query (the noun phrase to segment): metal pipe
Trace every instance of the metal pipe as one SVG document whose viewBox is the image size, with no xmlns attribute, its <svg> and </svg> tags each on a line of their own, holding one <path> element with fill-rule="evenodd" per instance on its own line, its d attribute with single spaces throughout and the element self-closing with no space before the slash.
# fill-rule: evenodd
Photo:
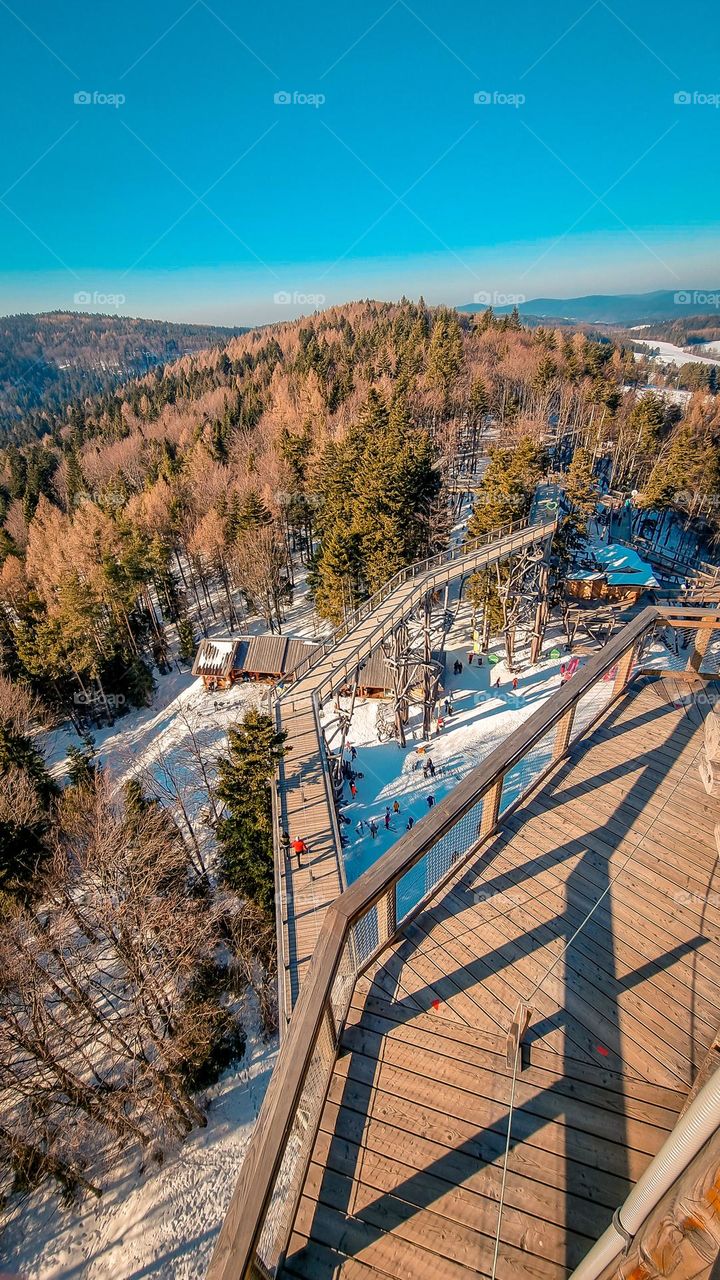
<svg viewBox="0 0 720 1280">
<path fill-rule="evenodd" d="M 622 1207 L 616 1211 L 611 1224 L 572 1274 L 569 1280 L 595 1280 L 623 1253 L 627 1253 L 634 1237 L 652 1211 L 685 1170 L 701 1148 L 720 1126 L 720 1070 L 718 1070 L 700 1091 L 678 1122 L 633 1189 Z"/>
</svg>

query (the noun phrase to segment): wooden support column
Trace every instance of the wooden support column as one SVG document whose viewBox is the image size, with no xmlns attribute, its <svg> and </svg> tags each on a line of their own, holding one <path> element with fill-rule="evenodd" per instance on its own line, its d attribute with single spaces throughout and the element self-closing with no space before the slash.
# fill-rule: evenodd
<svg viewBox="0 0 720 1280">
<path fill-rule="evenodd" d="M 480 839 L 484 839 L 494 829 L 498 821 L 501 796 L 504 779 L 503 773 L 490 787 L 483 797 L 483 804 L 481 820 L 478 833 Z"/>
<path fill-rule="evenodd" d="M 573 703 L 559 720 L 557 726 L 552 758 L 554 762 L 562 758 L 567 750 L 570 740 L 576 707 L 577 703 Z"/>
<path fill-rule="evenodd" d="M 696 633 L 694 647 L 693 651 L 688 661 L 686 669 L 695 672 L 699 672 L 702 662 L 702 660 L 706 653 L 714 630 L 712 626 L 700 626 Z"/>
<path fill-rule="evenodd" d="M 617 671 L 613 688 L 613 697 L 617 696 L 624 691 L 628 683 L 632 669 L 635 657 L 635 646 L 633 646 L 618 660 Z"/>
<path fill-rule="evenodd" d="M 378 940 L 381 945 L 389 941 L 395 933 L 397 928 L 396 911 L 396 884 L 393 884 L 388 891 L 377 903 L 378 935 Z"/>
</svg>

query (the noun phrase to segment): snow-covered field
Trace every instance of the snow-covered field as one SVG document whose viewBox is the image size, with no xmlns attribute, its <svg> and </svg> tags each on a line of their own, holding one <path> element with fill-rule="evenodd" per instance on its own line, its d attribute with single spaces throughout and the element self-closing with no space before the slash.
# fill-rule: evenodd
<svg viewBox="0 0 720 1280">
<path fill-rule="evenodd" d="M 685 350 L 669 342 L 653 339 L 645 339 L 635 338 L 636 342 L 658 353 L 652 357 L 659 362 L 681 366 L 691 362 L 696 362 L 714 365 L 720 364 L 720 358 L 716 357 L 690 354 Z M 641 358 L 647 353 L 633 352 L 636 359 Z"/>
<path fill-rule="evenodd" d="M 244 1058 L 203 1095 L 210 1101 L 207 1128 L 194 1130 L 183 1144 L 165 1151 L 163 1164 L 143 1168 L 137 1148 L 97 1174 L 105 1192 L 99 1202 L 87 1197 L 76 1206 L 65 1207 L 50 1181 L 30 1196 L 13 1201 L 4 1220 L 8 1224 L 0 1239 L 0 1274 L 6 1280 L 198 1280 L 204 1275 L 273 1066 L 277 1044 L 264 1041 L 250 996 L 242 1017 L 248 1039 Z M 193 738 L 212 776 L 214 759 L 225 749 L 228 727 L 239 721 L 250 706 L 267 706 L 269 688 L 256 684 L 238 684 L 226 693 L 208 694 L 187 669 L 155 676 L 157 687 L 150 706 L 132 710 L 93 734 L 97 758 L 117 786 L 135 774 L 148 792 L 155 790 L 180 821 L 169 783 L 174 777 L 203 852 L 212 851 L 207 795 L 193 757 Z M 43 745 L 51 773 L 62 779 L 69 744 L 81 745 L 78 736 L 69 725 L 48 735 Z M 316 635 L 318 626 L 301 580 L 284 629 L 293 635 Z M 261 620 L 252 617 L 242 627 L 250 633 L 264 630 Z M 225 636 L 221 622 L 210 633 Z"/>
<path fill-rule="evenodd" d="M 428 811 L 427 797 L 431 794 L 436 802 L 444 798 L 457 782 L 488 755 L 560 685 L 560 664 L 566 651 L 560 625 L 550 623 L 541 662 L 531 669 L 523 646 L 518 652 L 517 690 L 512 687 L 513 676 L 508 672 L 500 639 L 492 643 L 489 657 L 467 663 L 472 644 L 469 606 L 463 605 L 448 637 L 443 698 L 452 696 L 453 714 L 444 716 L 443 730 L 426 741 L 421 735 L 421 709 L 412 707 L 405 750 L 395 740 L 378 742 L 377 720 L 382 703 L 369 699 L 357 701 L 347 741 L 358 752 L 353 768 L 365 775 L 357 781 L 357 797 L 353 800 L 346 782 L 343 812 L 351 821 L 343 829 L 346 837 L 345 862 L 348 880 L 354 880 L 405 832 L 409 816 L 418 822 Z M 330 746 L 337 742 L 337 728 L 332 725 L 333 713 L 329 709 L 326 722 Z M 435 777 L 424 778 L 422 765 L 430 755 L 436 770 Z M 463 663 L 462 675 L 452 675 L 455 658 Z M 378 828 L 374 838 L 367 824 L 374 820 Z M 390 808 L 390 825 L 386 830 L 384 813 Z M 401 808 L 397 815 L 392 808 L 396 800 Z M 554 649 L 559 656 L 549 656 Z"/>
<path fill-rule="evenodd" d="M 144 1168 L 137 1153 L 117 1162 L 100 1202 L 87 1198 L 77 1208 L 64 1208 L 49 1184 L 26 1200 L 17 1201 L 0 1245 L 4 1280 L 192 1280 L 198 1280 L 206 1274 L 214 1242 L 228 1204 L 274 1063 L 275 1046 L 264 1043 L 257 1030 L 249 1026 L 248 1047 L 242 1063 L 228 1072 L 205 1096 L 210 1102 L 206 1129 L 196 1129 L 176 1151 L 167 1154 L 163 1165 Z"/>
<path fill-rule="evenodd" d="M 684 409 L 693 395 L 689 390 L 679 388 L 655 386 L 651 385 L 635 388 L 625 383 L 622 389 L 625 393 L 633 392 L 639 399 L 649 395 L 657 396 Z"/>
</svg>

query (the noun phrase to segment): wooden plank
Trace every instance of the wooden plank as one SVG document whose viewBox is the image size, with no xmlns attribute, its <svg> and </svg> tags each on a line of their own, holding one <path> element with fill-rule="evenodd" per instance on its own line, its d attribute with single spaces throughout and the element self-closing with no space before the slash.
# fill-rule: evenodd
<svg viewBox="0 0 720 1280">
<path fill-rule="evenodd" d="M 659 963 L 668 947 L 650 946 L 646 930 L 641 929 L 630 935 L 633 942 L 627 943 L 611 912 L 600 908 L 587 918 L 597 899 L 587 898 L 570 903 L 562 892 L 563 882 L 546 871 L 542 876 L 542 892 L 525 887 L 521 865 L 497 852 L 493 858 L 493 895 L 488 904 L 498 910 L 505 910 L 504 897 L 508 898 L 507 912 L 523 911 L 532 922 L 542 923 L 560 933 L 560 922 L 565 922 L 573 931 L 583 928 L 572 944 L 595 965 L 600 980 L 604 981 L 606 975 L 624 985 L 629 978 L 631 987 L 639 970 L 643 970 L 643 995 L 648 1004 L 666 1019 L 670 1000 L 685 1010 L 691 1009 L 706 1033 L 711 1033 L 717 1021 L 720 996 L 716 989 L 709 988 L 709 999 L 698 989 L 691 961 L 674 960 L 672 972 Z M 453 891 L 454 896 L 464 891 L 472 899 L 472 887 L 459 885 Z M 689 956 L 695 954 L 688 938 Z M 440 914 L 442 903 L 435 913 Z"/>
<path fill-rule="evenodd" d="M 393 1097 L 402 1097 L 443 1114 L 471 1117 L 482 1127 L 489 1122 L 498 1124 L 507 1114 L 511 1082 L 506 1073 L 477 1067 L 470 1073 L 466 1066 L 431 1051 L 393 1041 L 383 1042 L 383 1060 L 380 1067 L 374 1056 L 379 1040 L 370 1033 L 357 1029 L 357 1038 L 367 1051 L 358 1048 L 338 1059 L 335 1079 L 347 1076 L 357 1085 L 372 1089 L 380 1088 Z M 516 1084 L 517 1108 L 536 1118 L 538 1125 L 559 1121 L 584 1132 L 648 1154 L 657 1150 L 667 1132 L 663 1127 L 610 1112 L 563 1093 L 561 1106 L 553 1090 L 537 1090 L 520 1078 Z"/>
<path fill-rule="evenodd" d="M 357 1124 L 366 1128 L 380 1121 L 395 1128 L 399 1133 L 408 1132 L 460 1149 L 483 1161 L 493 1159 L 504 1152 L 507 1129 L 507 1111 L 500 1108 L 489 1110 L 482 1100 L 463 1094 L 446 1098 L 453 1103 L 453 1110 L 442 1110 L 426 1105 L 426 1090 L 410 1072 L 393 1082 L 402 1084 L 402 1092 L 392 1092 L 376 1087 L 369 1104 L 366 1082 L 334 1076 L 330 1085 L 326 1107 L 339 1107 L 345 1116 L 350 1110 L 357 1118 Z M 543 1123 L 529 1111 L 521 1110 L 513 1119 L 513 1162 L 542 1160 L 545 1154 L 611 1175 L 626 1177 L 634 1182 L 640 1177 L 659 1145 L 651 1152 L 640 1151 L 611 1141 L 606 1137 L 564 1123 L 560 1108 L 556 1122 Z M 328 1110 L 328 1121 L 321 1120 L 321 1127 L 332 1126 L 334 1113 Z"/>
</svg>

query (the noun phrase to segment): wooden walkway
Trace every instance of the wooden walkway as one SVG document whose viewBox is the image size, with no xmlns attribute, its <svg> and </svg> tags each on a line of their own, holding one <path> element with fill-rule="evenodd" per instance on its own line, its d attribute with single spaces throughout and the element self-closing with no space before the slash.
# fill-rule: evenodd
<svg viewBox="0 0 720 1280">
<path fill-rule="evenodd" d="M 462 554 L 407 579 L 354 628 L 277 702 L 280 727 L 287 732 L 287 753 L 279 772 L 279 822 L 292 841 L 300 836 L 310 849 L 299 867 L 294 855 L 284 857 L 278 846 L 277 855 L 280 865 L 279 957 L 282 1007 L 288 1017 L 295 1004 L 301 980 L 315 949 L 325 909 L 344 888 L 342 857 L 336 819 L 313 702 L 318 692 L 327 697 L 331 682 L 338 683 L 378 646 L 383 638 L 421 602 L 427 592 L 504 558 L 520 548 L 548 540 L 554 529 L 553 522 L 520 529 L 467 554 Z"/>
<path fill-rule="evenodd" d="M 593 1245 L 672 1127 L 720 1022 L 720 873 L 714 835 L 720 803 L 705 794 L 697 773 L 703 722 L 697 709 L 673 705 L 679 686 L 659 680 L 628 692 L 471 862 L 467 863 L 357 985 L 284 1265 L 284 1276 L 454 1280 L 491 1275 L 512 1082 L 506 1059 L 507 1034 L 519 999 L 530 1003 L 532 1014 L 516 1091 L 496 1276 L 503 1279 L 563 1280 Z"/>
</svg>

